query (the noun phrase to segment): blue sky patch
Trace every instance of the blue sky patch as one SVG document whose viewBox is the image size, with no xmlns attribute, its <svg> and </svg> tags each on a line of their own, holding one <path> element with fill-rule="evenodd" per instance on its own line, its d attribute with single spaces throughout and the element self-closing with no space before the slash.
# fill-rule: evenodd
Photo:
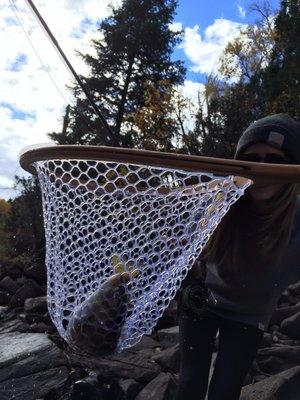
<svg viewBox="0 0 300 400">
<path fill-rule="evenodd" d="M 19 109 L 15 108 L 12 104 L 5 102 L 1 102 L 0 105 L 0 107 L 3 107 L 8 109 L 11 113 L 11 118 L 14 119 L 24 120 L 31 119 L 36 119 L 36 117 L 35 113 L 33 113 L 25 112 Z"/>
<path fill-rule="evenodd" d="M 27 55 L 22 53 L 19 53 L 14 60 L 9 63 L 9 67 L 8 68 L 10 71 L 17 72 L 22 70 L 24 65 L 26 65 L 28 61 Z"/>
<path fill-rule="evenodd" d="M 18 25 L 18 23 L 15 18 L 11 17 L 5 17 L 4 20 L 6 26 L 11 26 Z"/>
<path fill-rule="evenodd" d="M 94 24 L 92 20 L 88 18 L 84 18 L 80 23 L 80 24 L 78 27 L 74 28 L 73 29 L 70 35 L 72 37 L 73 37 L 77 39 L 81 38 L 91 27 Z"/>
</svg>

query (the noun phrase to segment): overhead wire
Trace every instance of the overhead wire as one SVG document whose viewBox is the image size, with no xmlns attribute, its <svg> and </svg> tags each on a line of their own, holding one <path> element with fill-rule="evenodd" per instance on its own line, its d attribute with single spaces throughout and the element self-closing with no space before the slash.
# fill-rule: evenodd
<svg viewBox="0 0 300 400">
<path fill-rule="evenodd" d="M 52 68 L 44 62 L 40 56 L 33 43 L 24 26 L 25 25 L 21 17 L 19 17 L 20 12 L 14 0 L 9 0 L 10 5 L 18 22 L 28 41 L 33 50 L 48 76 L 55 87 L 63 99 L 66 104 L 70 104 L 75 109 L 82 119 L 88 129 L 92 131 L 98 133 L 90 124 L 82 112 L 78 109 L 73 101 L 67 100 L 65 96 L 60 89 L 49 71 Z M 36 18 L 46 31 L 48 35 L 47 36 L 51 42 L 55 50 L 58 54 L 63 60 L 65 64 L 68 63 L 68 70 L 71 74 L 73 79 L 74 77 L 73 70 L 77 78 L 74 79 L 81 82 L 80 86 L 83 91 L 91 104 L 91 99 L 89 94 L 87 94 L 82 83 L 80 79 L 73 68 L 70 63 L 64 54 L 65 59 L 62 56 L 61 52 L 63 53 L 59 46 L 57 41 L 47 26 L 48 30 L 44 27 L 41 21 L 42 17 L 38 18 L 34 11 L 33 12 L 32 6 L 37 10 L 31 0 L 25 0 L 30 5 L 30 9 Z M 93 108 L 95 112 L 101 121 L 103 126 L 107 129 L 107 126 L 110 135 L 109 138 L 113 138 L 114 145 L 121 145 L 115 138 L 115 136 L 109 127 L 107 123 L 102 115 L 100 111 L 92 100 L 92 103 L 94 103 Z M 50 33 L 53 36 L 51 38 Z M 103 119 L 105 121 L 103 125 Z M 97 108 L 98 112 L 96 112 Z"/>
<path fill-rule="evenodd" d="M 97 116 L 98 116 L 103 126 L 108 133 L 108 137 L 116 146 L 121 144 L 103 116 L 101 112 L 95 103 L 92 97 L 81 80 L 70 62 L 63 51 L 47 24 L 40 13 L 32 0 L 26 0 L 35 16 L 39 22 L 42 26 L 51 42 L 58 52 L 63 61 L 75 79 L 80 88 L 81 88 Z"/>
</svg>

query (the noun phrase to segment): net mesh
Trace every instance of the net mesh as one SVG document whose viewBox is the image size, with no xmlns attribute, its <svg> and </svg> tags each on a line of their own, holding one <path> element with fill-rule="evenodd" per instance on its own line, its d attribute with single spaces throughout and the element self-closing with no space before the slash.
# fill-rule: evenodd
<svg viewBox="0 0 300 400">
<path fill-rule="evenodd" d="M 42 191 L 46 240 L 47 298 L 50 315 L 60 334 L 73 348 L 87 353 L 98 354 L 117 353 L 137 343 L 143 334 L 150 334 L 158 320 L 175 295 L 186 275 L 214 230 L 231 205 L 243 194 L 251 181 L 231 176 L 221 177 L 206 173 L 113 162 L 74 160 L 49 160 L 35 163 Z"/>
</svg>

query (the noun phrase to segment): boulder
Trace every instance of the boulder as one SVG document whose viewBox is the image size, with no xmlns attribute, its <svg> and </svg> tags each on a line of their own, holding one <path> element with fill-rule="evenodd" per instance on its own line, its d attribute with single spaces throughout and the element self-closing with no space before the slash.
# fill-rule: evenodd
<svg viewBox="0 0 300 400">
<path fill-rule="evenodd" d="M 177 387 L 177 383 L 174 378 L 170 373 L 166 373 L 162 372 L 158 376 L 145 386 L 137 396 L 135 400 L 170 400 L 174 399 L 176 392 Z"/>
<path fill-rule="evenodd" d="M 47 278 L 47 274 L 46 267 L 44 264 L 33 264 L 25 267 L 23 272 L 26 277 L 31 278 L 38 282 L 39 283 L 45 283 Z"/>
<path fill-rule="evenodd" d="M 247 385 L 243 387 L 241 393 L 240 400 L 299 400 L 300 386 L 300 366 L 297 366 L 268 378 L 253 384 Z"/>
<path fill-rule="evenodd" d="M 130 378 L 142 383 L 147 383 L 154 379 L 161 371 L 161 367 L 153 361 L 150 360 L 138 352 L 132 352 L 128 350 L 124 351 L 121 354 L 102 357 L 96 357 L 80 355 L 74 352 L 70 349 L 68 349 L 68 353 L 70 361 L 75 367 L 83 367 L 92 370 L 97 369 L 102 376 L 113 376 L 117 378 L 129 379 Z"/>
<path fill-rule="evenodd" d="M 0 330 L 0 334 L 4 334 L 14 332 L 28 332 L 30 327 L 27 323 L 23 322 L 20 318 L 16 317 L 6 319 L 4 322 L 1 323 Z"/>
<path fill-rule="evenodd" d="M 125 380 L 120 380 L 119 383 L 125 394 L 126 398 L 126 400 L 135 400 L 138 393 L 143 389 L 143 385 L 133 379 L 123 379 Z"/>
<path fill-rule="evenodd" d="M 47 301 L 46 296 L 41 296 L 43 297 L 30 298 L 26 299 L 24 305 L 24 309 L 25 313 L 39 313 L 43 314 L 47 312 Z"/>
<path fill-rule="evenodd" d="M 0 290 L 0 306 L 5 306 L 9 304 L 11 300 L 11 295 L 6 291 L 4 291 Z"/>
<path fill-rule="evenodd" d="M 271 322 L 272 326 L 274 324 L 279 325 L 284 319 L 288 318 L 297 313 L 300 312 L 300 302 L 298 302 L 298 303 L 292 306 L 286 307 L 282 307 L 275 310 L 272 316 L 270 324 Z"/>
<path fill-rule="evenodd" d="M 175 326 L 170 328 L 159 330 L 158 330 L 157 334 L 159 341 L 160 345 L 164 348 L 172 347 L 172 346 L 176 345 L 179 341 L 179 329 L 178 325 Z"/>
<path fill-rule="evenodd" d="M 42 294 L 41 288 L 39 286 L 34 280 L 30 279 L 21 287 L 20 287 L 11 299 L 10 304 L 9 304 L 11 308 L 23 307 L 25 300 L 29 298 L 32 298 L 41 296 Z"/>
<path fill-rule="evenodd" d="M 160 343 L 152 338 L 152 337 L 148 335 L 144 335 L 141 339 L 137 344 L 130 348 L 133 351 L 137 351 L 147 349 L 153 349 L 157 347 L 160 347 Z"/>
<path fill-rule="evenodd" d="M 19 288 L 19 286 L 13 279 L 8 276 L 5 276 L 0 282 L 0 290 L 1 290 L 10 294 L 14 294 Z"/>
<path fill-rule="evenodd" d="M 68 370 L 66 366 L 68 362 L 66 357 L 61 350 L 56 347 L 53 343 L 46 335 L 37 333 L 18 333 L 14 332 L 0 335 L 0 399 L 7 399 L 13 398 L 17 400 L 34 400 L 40 397 L 44 397 L 52 388 L 56 388 L 65 383 L 68 378 Z"/>
<path fill-rule="evenodd" d="M 8 276 L 12 278 L 12 279 L 16 279 L 22 276 L 22 271 L 20 267 L 14 262 L 8 262 L 4 264 L 1 264 L 0 267 L 0 279 L 5 278 L 3 277 Z"/>
<path fill-rule="evenodd" d="M 171 371 L 175 373 L 179 372 L 180 364 L 180 358 L 179 343 L 174 346 L 166 349 L 153 356 L 151 359 L 152 360 L 159 364 L 163 369 L 167 371 Z"/>
<path fill-rule="evenodd" d="M 300 310 L 299 312 L 295 314 L 290 317 L 283 320 L 280 326 L 280 331 L 285 334 L 289 336 L 291 338 L 296 340 L 300 340 Z"/>
<path fill-rule="evenodd" d="M 295 346 L 277 345 L 279 346 L 274 346 L 270 348 L 259 349 L 258 351 L 258 355 L 259 357 L 270 356 L 274 356 L 280 358 L 284 360 L 295 362 L 296 364 L 300 362 L 300 346 Z"/>
</svg>

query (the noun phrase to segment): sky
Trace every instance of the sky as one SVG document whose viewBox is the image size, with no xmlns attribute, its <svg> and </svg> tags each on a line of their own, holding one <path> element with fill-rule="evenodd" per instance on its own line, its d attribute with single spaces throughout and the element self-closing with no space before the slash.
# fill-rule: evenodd
<svg viewBox="0 0 300 400">
<path fill-rule="evenodd" d="M 33 15 L 26 0 L 0 0 L 0 119 L 0 198 L 8 199 L 18 194 L 13 188 L 15 175 L 27 176 L 18 163 L 18 152 L 26 146 L 50 141 L 46 133 L 61 129 L 62 119 L 66 104 L 73 102 L 66 85 L 71 83 L 72 78 L 64 64 L 45 35 L 41 27 Z M 180 0 L 171 30 L 181 28 L 184 33 L 182 43 L 174 50 L 173 58 L 184 60 L 187 71 L 185 83 L 181 89 L 184 94 L 195 100 L 208 74 L 218 70 L 218 59 L 229 40 L 234 38 L 242 27 L 254 22 L 257 17 L 249 8 L 252 0 Z M 97 28 L 101 20 L 108 16 L 108 3 L 112 2 L 116 7 L 122 0 L 35 0 L 35 4 L 77 72 L 83 74 L 88 72 L 86 65 L 75 55 L 75 49 L 85 53 L 91 52 L 90 42 L 92 38 L 102 38 Z M 274 10 L 279 8 L 280 0 L 268 0 Z"/>
</svg>

